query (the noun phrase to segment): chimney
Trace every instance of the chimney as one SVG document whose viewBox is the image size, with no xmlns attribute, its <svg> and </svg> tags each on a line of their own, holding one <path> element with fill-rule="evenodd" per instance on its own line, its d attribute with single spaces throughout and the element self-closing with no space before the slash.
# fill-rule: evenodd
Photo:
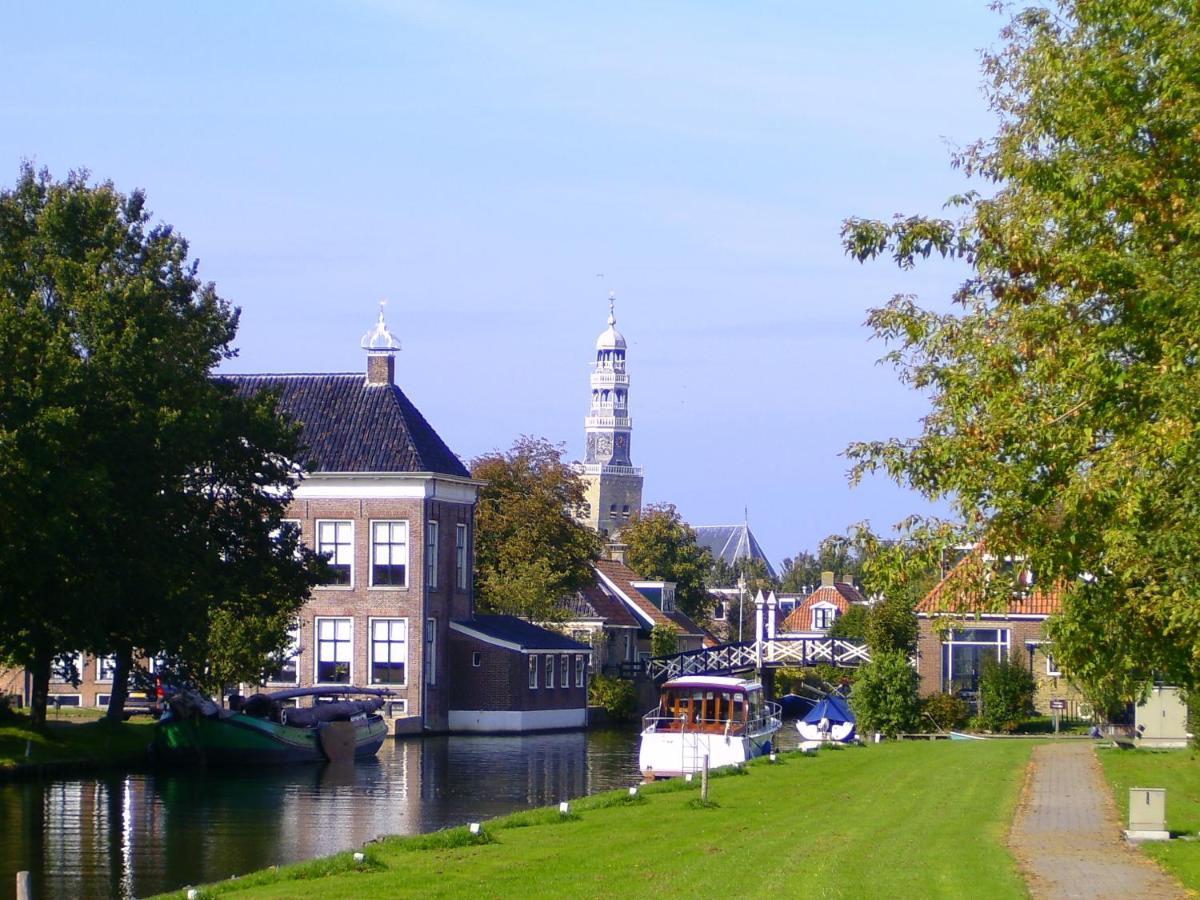
<svg viewBox="0 0 1200 900">
<path fill-rule="evenodd" d="M 607 547 L 610 560 L 621 564 L 626 565 L 627 544 L 612 542 Z"/>
<path fill-rule="evenodd" d="M 821 571 L 821 587 L 833 587 L 834 583 L 834 572 L 830 571 Z"/>
<path fill-rule="evenodd" d="M 385 304 L 381 302 L 378 320 L 375 326 L 363 336 L 360 345 L 367 353 L 366 384 L 371 385 L 394 385 L 395 354 L 400 350 L 400 343 L 389 331 L 385 322 L 383 308 Z"/>
<path fill-rule="evenodd" d="M 395 359 L 392 354 L 384 354 L 372 353 L 368 355 L 366 378 L 367 384 L 374 385 L 387 385 L 394 384 L 394 375 Z"/>
</svg>

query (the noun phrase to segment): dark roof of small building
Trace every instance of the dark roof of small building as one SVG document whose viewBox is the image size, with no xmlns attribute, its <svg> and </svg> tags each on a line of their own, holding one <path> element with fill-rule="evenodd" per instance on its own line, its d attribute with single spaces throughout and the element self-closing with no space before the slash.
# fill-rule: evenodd
<svg viewBox="0 0 1200 900">
<path fill-rule="evenodd" d="M 469 472 L 396 384 L 368 384 L 363 373 L 344 374 L 295 374 L 223 375 L 217 377 L 234 385 L 237 392 L 245 397 L 267 389 L 278 392 L 278 411 L 300 424 L 307 453 L 300 462 L 308 472 L 345 473 L 427 472 L 469 478 Z"/>
<path fill-rule="evenodd" d="M 811 629 L 811 610 L 818 603 L 829 603 L 836 607 L 841 615 L 846 613 L 852 605 L 867 603 L 866 599 L 851 583 L 836 582 L 832 585 L 823 585 L 809 595 L 802 603 L 798 604 L 778 629 L 783 632 L 804 631 Z"/>
<path fill-rule="evenodd" d="M 600 585 L 592 584 L 581 589 L 565 601 L 564 605 L 569 615 L 581 618 L 602 618 L 607 626 L 640 627 L 640 623 L 621 601 L 604 590 Z"/>
<path fill-rule="evenodd" d="M 586 651 L 591 649 L 589 645 L 580 643 L 557 632 L 533 624 L 516 616 L 506 615 L 476 615 L 471 619 L 456 623 L 480 633 L 499 640 L 518 645 L 523 650 L 549 650 Z"/>
<path fill-rule="evenodd" d="M 671 625 L 679 629 L 681 634 L 704 637 L 709 636 L 703 628 L 688 616 L 680 611 L 664 612 L 634 586 L 633 581 L 642 580 L 638 574 L 622 563 L 611 560 L 598 560 L 593 565 L 599 574 L 610 581 L 623 596 L 656 625 Z"/>
<path fill-rule="evenodd" d="M 770 578 L 777 578 L 774 568 L 747 524 L 743 523 L 737 525 L 693 526 L 698 544 L 708 549 L 714 560 L 719 559 L 730 565 L 740 559 L 749 558 L 761 560 L 765 565 Z"/>
<path fill-rule="evenodd" d="M 919 615 L 933 615 L 1029 616 L 1048 617 L 1061 612 L 1063 591 L 1061 583 L 1044 587 L 1039 585 L 1027 591 L 1014 592 L 1003 610 L 992 608 L 991 601 L 980 588 L 971 564 L 983 550 L 977 548 L 957 562 L 947 574 L 915 607 Z"/>
</svg>

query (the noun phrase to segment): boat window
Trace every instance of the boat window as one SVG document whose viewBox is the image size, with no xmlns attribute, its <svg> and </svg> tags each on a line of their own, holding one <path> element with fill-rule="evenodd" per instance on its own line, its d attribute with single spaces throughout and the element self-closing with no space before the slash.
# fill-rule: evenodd
<svg viewBox="0 0 1200 900">
<path fill-rule="evenodd" d="M 734 693 L 732 698 L 733 706 L 732 718 L 734 721 L 743 722 L 746 720 L 746 710 L 744 701 L 745 697 L 740 693 Z"/>
</svg>

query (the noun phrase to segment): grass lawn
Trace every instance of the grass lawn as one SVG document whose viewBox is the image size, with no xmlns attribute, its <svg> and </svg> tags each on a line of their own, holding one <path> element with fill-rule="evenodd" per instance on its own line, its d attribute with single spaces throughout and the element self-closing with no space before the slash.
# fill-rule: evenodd
<svg viewBox="0 0 1200 900">
<path fill-rule="evenodd" d="M 20 716 L 0 722 L 0 770 L 27 763 L 36 764 L 63 762 L 94 762 L 100 764 L 113 764 L 143 762 L 146 758 L 145 748 L 153 738 L 154 723 L 149 721 L 114 724 L 102 721 L 57 722 L 51 718 L 47 732 L 40 733 L 31 729 L 27 718 Z"/>
<path fill-rule="evenodd" d="M 963 742 L 904 742 L 823 752 L 811 757 L 788 753 L 775 765 L 759 759 L 740 774 L 722 774 L 711 782 L 711 808 L 698 808 L 698 782 L 669 781 L 646 787 L 633 801 L 622 791 L 574 801 L 571 816 L 564 819 L 555 808 L 519 813 L 487 823 L 482 841 L 461 828 L 410 838 L 392 838 L 366 847 L 366 861 L 356 865 L 349 853 L 211 886 L 201 896 L 292 897 L 304 894 L 323 898 L 418 896 L 637 896 L 974 897 L 1026 897 L 1025 886 L 1006 848 L 1006 837 L 1032 745 L 1025 741 Z"/>
<path fill-rule="evenodd" d="M 1171 832 L 1197 834 L 1200 830 L 1200 759 L 1193 750 L 1124 750 L 1096 748 L 1106 775 L 1113 788 L 1122 826 L 1128 823 L 1128 791 L 1130 787 L 1166 788 L 1166 805 L 1167 827 Z M 1141 849 L 1178 877 L 1187 888 L 1200 891 L 1200 842 L 1172 841 L 1168 843 L 1144 843 Z"/>
</svg>

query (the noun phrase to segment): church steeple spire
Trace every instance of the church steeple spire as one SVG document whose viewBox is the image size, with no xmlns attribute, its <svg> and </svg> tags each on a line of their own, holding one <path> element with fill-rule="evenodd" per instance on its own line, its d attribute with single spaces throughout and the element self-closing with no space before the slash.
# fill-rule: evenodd
<svg viewBox="0 0 1200 900">
<path fill-rule="evenodd" d="M 632 423 L 628 409 L 629 379 L 626 369 L 627 339 L 616 329 L 615 296 L 610 291 L 607 329 L 596 339 L 596 355 L 590 380 L 591 400 L 585 423 L 586 449 L 583 472 L 588 483 L 588 513 L 581 517 L 600 533 L 615 533 L 641 506 L 642 470 L 632 465 L 630 454 Z"/>
</svg>

